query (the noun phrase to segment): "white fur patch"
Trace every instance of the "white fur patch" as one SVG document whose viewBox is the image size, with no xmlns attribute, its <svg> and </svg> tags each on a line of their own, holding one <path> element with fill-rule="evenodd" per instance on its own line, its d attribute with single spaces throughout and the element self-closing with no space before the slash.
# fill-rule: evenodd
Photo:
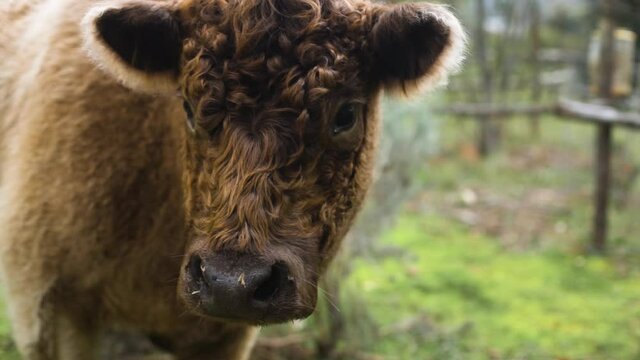
<svg viewBox="0 0 640 360">
<path fill-rule="evenodd" d="M 124 61 L 108 46 L 101 39 L 96 26 L 96 21 L 106 10 L 121 8 L 126 5 L 121 4 L 115 5 L 107 5 L 97 6 L 89 10 L 83 18 L 81 24 L 83 40 L 83 47 L 86 53 L 98 67 L 102 69 L 128 87 L 135 90 L 148 93 L 170 93 L 175 92 L 178 87 L 176 74 L 172 71 L 161 72 L 157 73 L 149 73 L 135 68 L 131 66 Z"/>
<path fill-rule="evenodd" d="M 428 87 L 435 87 L 448 84 L 448 76 L 459 71 L 464 60 L 467 47 L 467 37 L 459 20 L 444 6 L 435 4 L 433 13 L 445 23 L 449 26 L 450 33 L 449 38 L 449 42 L 436 62 L 431 69 L 424 85 Z"/>
</svg>

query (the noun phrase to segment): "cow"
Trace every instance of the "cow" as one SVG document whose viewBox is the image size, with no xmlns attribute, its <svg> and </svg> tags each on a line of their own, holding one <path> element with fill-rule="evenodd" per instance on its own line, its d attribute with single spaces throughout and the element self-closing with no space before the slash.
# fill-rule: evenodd
<svg viewBox="0 0 640 360">
<path fill-rule="evenodd" d="M 407 94 L 442 83 L 463 57 L 465 36 L 459 22 L 446 7 L 427 3 L 389 5 L 358 0 L 4 0 L 0 7 L 0 259 L 2 277 L 15 343 L 25 360 L 95 359 L 97 345 L 106 328 L 137 329 L 178 359 L 248 359 L 258 326 L 305 318 L 314 311 L 318 282 L 356 215 L 371 181 L 379 124 L 379 99 L 383 91 Z"/>
</svg>

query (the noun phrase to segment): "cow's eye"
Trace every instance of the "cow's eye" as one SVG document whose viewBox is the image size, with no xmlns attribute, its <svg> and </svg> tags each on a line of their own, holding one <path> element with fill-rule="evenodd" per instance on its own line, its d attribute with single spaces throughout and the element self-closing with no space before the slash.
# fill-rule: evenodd
<svg viewBox="0 0 640 360">
<path fill-rule="evenodd" d="M 191 105 L 185 100 L 184 102 L 183 100 L 183 108 L 185 112 L 186 116 L 187 124 L 189 128 L 191 131 L 195 131 L 196 127 L 194 115 Z"/>
<path fill-rule="evenodd" d="M 356 113 L 355 108 L 353 104 L 346 104 L 341 107 L 336 115 L 333 125 L 333 134 L 336 135 L 351 129 L 355 125 L 356 121 Z"/>
</svg>

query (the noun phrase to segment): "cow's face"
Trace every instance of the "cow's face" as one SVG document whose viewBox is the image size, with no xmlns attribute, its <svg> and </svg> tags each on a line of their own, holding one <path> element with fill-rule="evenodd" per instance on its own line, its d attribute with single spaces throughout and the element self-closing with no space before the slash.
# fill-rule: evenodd
<svg viewBox="0 0 640 360">
<path fill-rule="evenodd" d="M 442 7 L 426 4 L 385 6 L 350 0 L 198 0 L 175 3 L 134 1 L 92 10 L 84 20 L 86 46 L 94 59 L 130 87 L 144 91 L 179 91 L 185 113 L 174 121 L 183 122 L 187 137 L 184 181 L 188 228 L 186 252 L 177 293 L 194 311 L 220 320 L 254 323 L 280 322 L 308 316 L 315 307 L 318 279 L 348 229 L 370 183 L 377 128 L 379 91 L 384 88 L 407 92 L 420 82 L 438 82 L 459 61 L 463 38 L 459 23 Z"/>
</svg>

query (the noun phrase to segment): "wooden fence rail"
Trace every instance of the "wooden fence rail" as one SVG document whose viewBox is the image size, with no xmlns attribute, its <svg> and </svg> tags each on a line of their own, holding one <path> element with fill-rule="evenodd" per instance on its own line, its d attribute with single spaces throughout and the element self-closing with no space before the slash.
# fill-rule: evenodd
<svg viewBox="0 0 640 360">
<path fill-rule="evenodd" d="M 435 112 L 450 115 L 464 117 L 477 117 L 477 120 L 483 120 L 487 118 L 500 119 L 504 119 L 517 115 L 540 114 L 553 111 L 554 107 L 553 105 L 548 105 L 514 104 L 510 105 L 488 104 L 453 104 L 444 108 L 435 109 Z"/>
<path fill-rule="evenodd" d="M 640 113 L 620 111 L 610 106 L 601 105 L 566 99 L 561 99 L 557 103 L 549 104 L 512 104 L 508 105 L 492 104 L 453 104 L 449 106 L 435 109 L 434 113 L 463 117 L 477 118 L 476 120 L 481 120 L 488 116 L 497 119 L 503 119 L 512 117 L 516 115 L 545 114 L 555 114 L 561 116 L 562 119 L 581 121 L 603 123 L 635 129 L 640 129 Z"/>
<path fill-rule="evenodd" d="M 640 113 L 623 112 L 609 106 L 580 102 L 572 100 L 562 99 L 555 107 L 556 113 L 567 118 L 581 121 L 594 122 L 605 124 L 610 124 L 616 126 L 621 126 L 634 129 L 640 129 Z"/>
</svg>

